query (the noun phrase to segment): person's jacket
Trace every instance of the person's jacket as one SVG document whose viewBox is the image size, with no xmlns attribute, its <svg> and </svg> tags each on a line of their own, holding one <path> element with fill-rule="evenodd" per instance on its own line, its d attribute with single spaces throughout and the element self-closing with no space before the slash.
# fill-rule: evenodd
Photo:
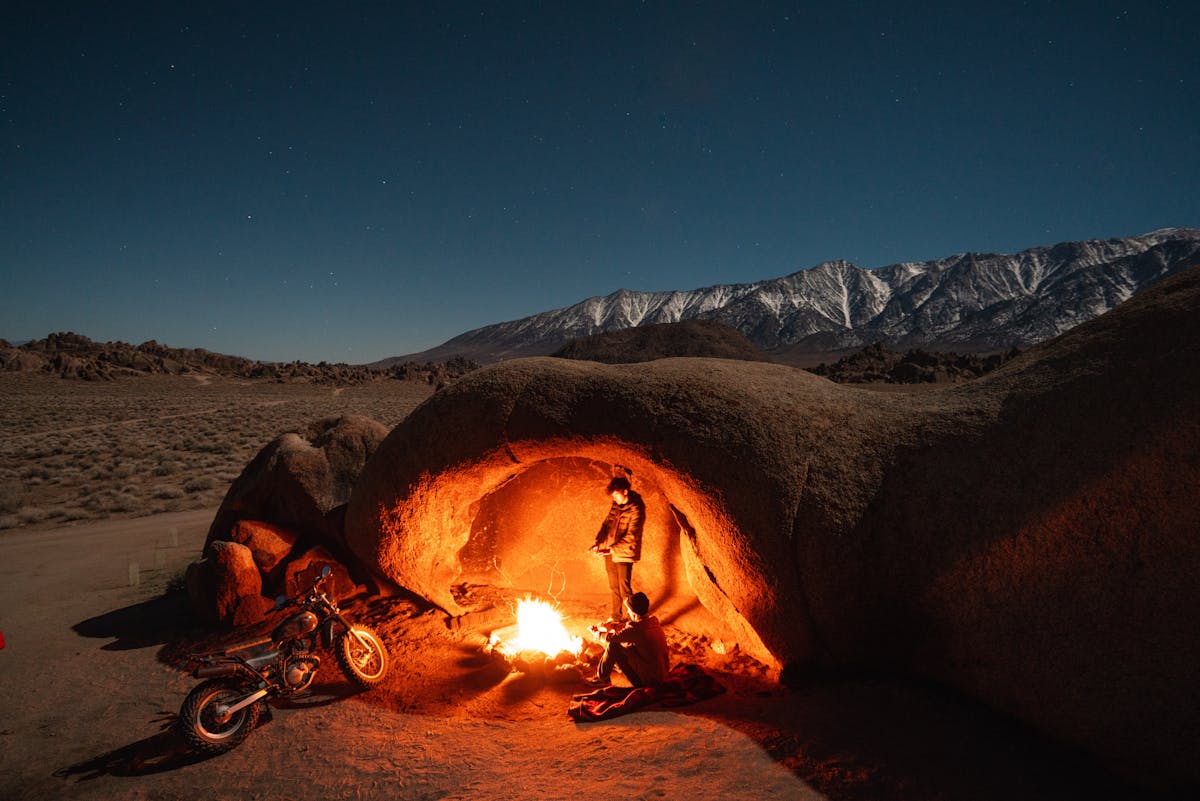
<svg viewBox="0 0 1200 801">
<path fill-rule="evenodd" d="M 625 505 L 618 504 L 614 501 L 596 537 L 595 546 L 601 550 L 608 550 L 613 562 L 637 562 L 640 558 L 642 535 L 645 516 L 645 506 L 640 494 L 630 490 Z"/>
<path fill-rule="evenodd" d="M 657 618 L 650 616 L 633 622 L 612 637 L 610 647 L 620 647 L 625 649 L 625 656 L 639 679 L 642 686 L 658 684 L 666 680 L 670 667 L 670 653 L 663 629 Z"/>
</svg>

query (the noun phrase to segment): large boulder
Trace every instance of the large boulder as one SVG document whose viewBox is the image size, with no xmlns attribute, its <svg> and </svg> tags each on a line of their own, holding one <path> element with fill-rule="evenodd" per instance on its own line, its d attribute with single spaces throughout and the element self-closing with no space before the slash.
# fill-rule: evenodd
<svg viewBox="0 0 1200 801">
<path fill-rule="evenodd" d="M 193 607 L 206 621 L 237 626 L 256 621 L 267 602 L 262 592 L 296 594 L 294 574 L 312 561 L 310 555 L 317 547 L 323 561 L 336 566 L 334 586 L 339 597 L 358 587 L 349 574 L 370 575 L 370 570 L 359 565 L 344 541 L 344 509 L 365 462 L 388 433 L 381 424 L 363 416 L 319 420 L 302 433 L 287 433 L 270 442 L 248 465 L 229 490 L 210 527 L 201 560 L 191 566 L 186 579 Z M 247 577 L 231 589 L 230 548 L 236 549 L 238 570 L 246 569 Z M 252 595 L 248 591 L 251 570 L 258 584 Z M 298 553 L 303 564 L 291 568 L 292 554 Z"/>
<path fill-rule="evenodd" d="M 244 520 L 262 521 L 299 534 L 302 549 L 319 544 L 329 548 L 342 562 L 350 558 L 344 544 L 343 525 L 344 508 L 364 464 L 389 432 L 382 424 L 361 415 L 321 420 L 300 433 L 285 433 L 268 444 L 249 464 L 231 486 L 210 527 L 205 550 L 215 541 L 232 539 L 235 525 Z"/>
<path fill-rule="evenodd" d="M 231 541 L 247 546 L 250 550 L 255 564 L 262 575 L 264 584 L 273 585 L 277 583 L 281 575 L 284 564 L 294 549 L 298 540 L 298 535 L 291 530 L 265 522 L 252 520 L 239 520 L 234 525 L 231 532 Z"/>
<path fill-rule="evenodd" d="M 603 568 L 584 554 L 608 503 L 601 487 L 611 471 L 629 469 L 648 506 L 645 553 L 633 581 L 655 599 L 659 616 L 702 633 L 728 638 L 795 678 L 812 668 L 869 668 L 905 672 L 949 684 L 1137 774 L 1176 784 L 1200 782 L 1200 690 L 1193 673 L 1200 660 L 1200 632 L 1192 618 L 1200 593 L 1200 269 L 1194 267 L 970 384 L 911 393 L 884 393 L 836 384 L 786 366 L 681 358 L 620 367 L 540 358 L 506 362 L 466 376 L 428 401 L 391 432 L 364 470 L 346 512 L 347 542 L 360 559 L 388 578 L 457 614 L 467 583 L 556 586 L 559 597 L 593 598 L 598 614 L 605 608 Z"/>
<path fill-rule="evenodd" d="M 262 595 L 261 576 L 250 549 L 238 543 L 217 541 L 210 544 L 207 556 L 189 566 L 186 577 L 188 592 L 193 608 L 201 618 L 211 623 L 240 626 L 259 622 L 272 604 Z"/>
</svg>

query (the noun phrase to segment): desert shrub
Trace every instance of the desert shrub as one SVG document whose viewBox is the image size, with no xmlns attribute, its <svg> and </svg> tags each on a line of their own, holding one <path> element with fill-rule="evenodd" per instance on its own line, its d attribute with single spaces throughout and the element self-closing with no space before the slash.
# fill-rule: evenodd
<svg viewBox="0 0 1200 801">
<path fill-rule="evenodd" d="M 106 507 L 108 511 L 115 512 L 130 512 L 138 510 L 142 505 L 137 498 L 131 494 L 127 493 L 118 493 L 111 498 Z"/>
<path fill-rule="evenodd" d="M 176 595 L 181 595 L 187 593 L 186 574 L 186 569 L 181 569 L 173 574 L 167 581 L 164 594 L 169 596 Z"/>
<path fill-rule="evenodd" d="M 20 508 L 25 494 L 23 490 L 20 486 L 9 484 L 4 484 L 0 486 L 0 514 L 7 515 L 14 513 Z"/>
<path fill-rule="evenodd" d="M 48 518 L 49 516 L 48 512 L 40 507 L 26 506 L 19 508 L 17 516 L 22 525 L 27 525 L 40 522 Z"/>
<path fill-rule="evenodd" d="M 189 493 L 194 493 L 206 491 L 214 488 L 215 482 L 209 476 L 198 476 L 188 479 L 184 484 L 184 489 Z"/>
<path fill-rule="evenodd" d="M 186 493 L 181 489 L 174 486 L 160 485 L 156 485 L 150 490 L 151 497 L 162 500 L 169 500 L 183 497 Z"/>
</svg>

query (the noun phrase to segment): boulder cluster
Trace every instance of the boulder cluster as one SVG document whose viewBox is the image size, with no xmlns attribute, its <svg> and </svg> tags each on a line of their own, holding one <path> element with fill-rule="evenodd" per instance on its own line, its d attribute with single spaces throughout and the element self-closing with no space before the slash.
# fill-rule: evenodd
<svg viewBox="0 0 1200 801">
<path fill-rule="evenodd" d="M 857 352 L 844 356 L 831 364 L 823 362 L 806 370 L 839 383 L 889 383 L 896 384 L 957 383 L 975 379 L 999 367 L 1019 354 L 1016 347 L 1002 353 L 981 354 L 927 351 L 918 347 L 900 353 L 882 343 L 874 343 Z"/>
<path fill-rule="evenodd" d="M 405 362 L 382 366 L 292 362 L 266 362 L 211 352 L 204 349 L 172 348 L 151 340 L 136 346 L 122 342 L 95 342 L 85 336 L 71 332 L 61 332 L 16 346 L 0 338 L 0 371 L 50 374 L 63 378 L 91 381 L 107 381 L 125 377 L 151 375 L 205 375 L 266 380 L 283 383 L 298 382 L 335 385 L 355 385 L 390 379 L 423 381 L 440 387 L 478 366 L 462 358 L 443 364 Z"/>
<path fill-rule="evenodd" d="M 284 434 L 270 443 L 254 458 L 231 487 L 211 525 L 201 559 L 190 565 L 185 578 L 194 612 L 210 623 L 241 625 L 259 622 L 277 594 L 292 596 L 305 589 L 321 565 L 333 567 L 333 579 L 326 585 L 340 598 L 365 589 L 360 582 L 372 582 L 371 571 L 364 569 L 345 546 L 343 521 L 345 507 L 363 465 L 386 436 L 387 428 L 375 421 L 359 416 L 329 419 L 313 424 L 305 432 Z"/>
</svg>

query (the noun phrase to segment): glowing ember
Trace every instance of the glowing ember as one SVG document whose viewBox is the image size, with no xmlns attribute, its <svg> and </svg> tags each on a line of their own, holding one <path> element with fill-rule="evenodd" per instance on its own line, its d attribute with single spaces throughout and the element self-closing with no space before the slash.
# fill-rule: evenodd
<svg viewBox="0 0 1200 801">
<path fill-rule="evenodd" d="M 504 643 L 504 649 L 516 653 L 527 651 L 537 651 L 553 656 L 565 651 L 574 654 L 579 653 L 582 647 L 582 638 L 570 636 L 563 625 L 562 618 L 556 609 L 546 602 L 532 599 L 525 599 L 519 602 L 517 610 L 517 636 L 511 641 Z"/>
</svg>

